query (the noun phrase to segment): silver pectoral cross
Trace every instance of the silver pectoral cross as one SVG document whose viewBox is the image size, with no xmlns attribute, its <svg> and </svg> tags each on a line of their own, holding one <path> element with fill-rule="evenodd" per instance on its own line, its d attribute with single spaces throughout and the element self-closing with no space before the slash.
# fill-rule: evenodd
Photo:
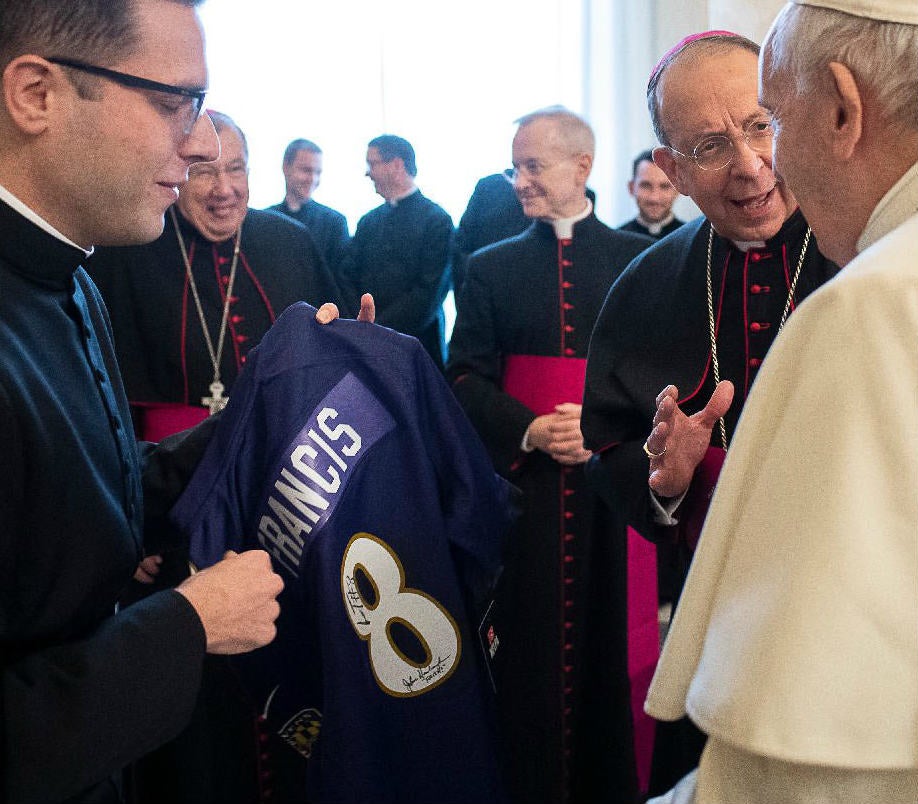
<svg viewBox="0 0 918 804">
<path fill-rule="evenodd" d="M 204 406 L 209 408 L 210 416 L 224 409 L 228 402 L 228 397 L 222 396 L 225 388 L 221 382 L 216 381 L 210 384 L 209 389 L 212 395 L 203 397 L 201 401 Z"/>
</svg>

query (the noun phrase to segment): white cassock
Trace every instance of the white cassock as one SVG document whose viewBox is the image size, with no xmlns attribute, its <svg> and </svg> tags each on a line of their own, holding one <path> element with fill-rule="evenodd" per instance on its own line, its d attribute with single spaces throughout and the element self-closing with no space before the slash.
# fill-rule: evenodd
<svg viewBox="0 0 918 804">
<path fill-rule="evenodd" d="M 674 720 L 686 713 L 710 737 L 694 789 L 664 800 L 742 804 L 746 802 L 918 802 L 918 195 L 917 164 L 881 200 L 859 242 L 859 256 L 798 308 L 773 346 L 747 402 L 710 507 L 706 525 L 645 705 L 657 719 Z"/>
</svg>

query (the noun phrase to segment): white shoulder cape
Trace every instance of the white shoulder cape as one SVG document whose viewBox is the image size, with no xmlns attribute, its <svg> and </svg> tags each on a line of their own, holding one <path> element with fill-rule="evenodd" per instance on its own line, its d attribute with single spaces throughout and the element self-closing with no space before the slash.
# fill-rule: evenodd
<svg viewBox="0 0 918 804">
<path fill-rule="evenodd" d="M 647 700 L 647 713 L 666 721 L 687 714 L 707 733 L 751 752 L 790 761 L 856 768 L 918 768 L 918 215 L 914 215 L 859 256 L 798 308 L 773 346 L 745 408 L 713 500 L 701 541 Z"/>
</svg>

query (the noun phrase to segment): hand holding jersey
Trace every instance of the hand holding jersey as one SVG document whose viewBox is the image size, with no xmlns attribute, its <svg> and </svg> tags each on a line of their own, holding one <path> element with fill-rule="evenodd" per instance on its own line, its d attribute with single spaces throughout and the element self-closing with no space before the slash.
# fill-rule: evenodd
<svg viewBox="0 0 918 804">
<path fill-rule="evenodd" d="M 360 310 L 357 317 L 358 321 L 373 323 L 375 322 L 375 302 L 373 296 L 369 293 L 365 293 L 361 296 L 360 303 Z M 315 317 L 318 322 L 322 324 L 328 324 L 341 316 L 336 305 L 331 302 L 326 302 L 318 310 Z"/>
<path fill-rule="evenodd" d="M 251 550 L 239 554 L 228 550 L 222 561 L 189 577 L 176 589 L 191 603 L 201 620 L 206 636 L 207 653 L 224 654 L 243 653 L 266 645 L 272 641 L 276 633 L 274 623 L 281 611 L 276 599 L 283 589 L 284 584 L 280 577 L 272 571 L 269 555 L 263 550 Z"/>
</svg>

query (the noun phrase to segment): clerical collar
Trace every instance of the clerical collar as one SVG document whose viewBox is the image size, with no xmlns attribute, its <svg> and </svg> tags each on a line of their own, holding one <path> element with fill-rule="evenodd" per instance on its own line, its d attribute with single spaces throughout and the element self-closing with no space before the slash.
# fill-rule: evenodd
<svg viewBox="0 0 918 804">
<path fill-rule="evenodd" d="M 660 234 L 664 228 L 670 224 L 674 219 L 674 214 L 671 212 L 667 217 L 660 221 L 656 222 L 652 222 L 645 220 L 639 213 L 637 216 L 637 221 L 653 235 L 656 236 Z"/>
<path fill-rule="evenodd" d="M 586 204 L 584 210 L 572 217 L 544 221 L 553 227 L 556 238 L 560 240 L 569 240 L 573 238 L 573 234 L 574 224 L 586 218 L 592 213 L 593 205 L 589 198 L 585 198 Z"/>
<path fill-rule="evenodd" d="M 908 218 L 918 212 L 918 163 L 916 163 L 893 185 L 876 206 L 857 242 L 856 247 L 858 253 L 862 252 L 903 223 Z"/>
<path fill-rule="evenodd" d="M 390 206 L 395 207 L 402 201 L 418 192 L 419 188 L 415 186 L 407 192 L 399 196 L 395 197 L 391 199 L 387 199 L 386 203 Z"/>
<path fill-rule="evenodd" d="M 90 246 L 88 250 L 72 241 L 64 235 L 0 184 L 0 199 L 6 203 L 21 215 L 46 232 L 67 245 L 80 250 L 88 257 L 94 253 L 94 246 Z"/>
<path fill-rule="evenodd" d="M 785 241 L 798 235 L 802 237 L 808 227 L 807 223 L 798 207 L 785 221 L 777 233 L 766 241 L 744 241 L 728 240 L 732 245 L 744 253 L 754 249 L 760 249 L 779 248 Z"/>
<path fill-rule="evenodd" d="M 766 245 L 766 241 L 737 241 L 733 240 L 732 242 L 736 247 L 738 249 L 744 253 L 752 249 L 763 249 Z"/>
</svg>

